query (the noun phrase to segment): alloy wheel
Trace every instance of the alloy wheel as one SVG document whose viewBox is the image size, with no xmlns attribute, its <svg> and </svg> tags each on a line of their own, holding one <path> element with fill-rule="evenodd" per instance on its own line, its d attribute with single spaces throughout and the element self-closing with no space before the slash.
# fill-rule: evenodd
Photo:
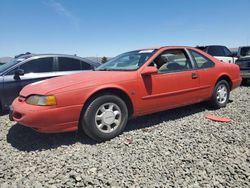
<svg viewBox="0 0 250 188">
<path fill-rule="evenodd" d="M 102 105 L 101 105 L 96 112 L 95 117 L 95 124 L 96 126 L 101 132 L 106 133 L 110 133 L 117 129 L 121 123 L 122 116 L 121 111 L 121 110 L 118 105 L 117 105 L 114 103 L 106 103 Z"/>
</svg>

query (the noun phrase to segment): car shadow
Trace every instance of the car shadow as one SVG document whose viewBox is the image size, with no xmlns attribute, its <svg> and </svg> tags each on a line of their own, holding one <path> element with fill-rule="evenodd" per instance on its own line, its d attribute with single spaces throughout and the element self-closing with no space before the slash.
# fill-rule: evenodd
<svg viewBox="0 0 250 188">
<path fill-rule="evenodd" d="M 145 129 L 161 123 L 179 119 L 204 111 L 210 108 L 203 103 L 198 103 L 200 104 L 196 104 L 188 106 L 178 108 L 161 112 L 156 113 L 144 116 L 143 116 L 130 120 L 129 124 L 126 126 L 125 131 L 126 132 L 132 131 L 138 129 Z"/>
<path fill-rule="evenodd" d="M 0 112 L 0 116 L 4 116 L 9 114 L 9 111 L 7 110 L 2 111 Z"/>
<path fill-rule="evenodd" d="M 250 80 L 248 79 L 246 83 L 241 83 L 241 87 L 250 87 Z"/>
<path fill-rule="evenodd" d="M 45 134 L 39 133 L 30 128 L 18 124 L 14 124 L 9 130 L 7 137 L 7 142 L 11 144 L 15 148 L 22 151 L 36 151 L 47 150 L 59 147 L 64 145 L 66 146 L 74 144 L 78 142 L 82 144 L 91 145 L 95 145 L 97 143 L 82 133 L 74 132 L 55 134 Z M 129 121 L 124 132 L 128 132 L 139 129 L 143 129 L 151 127 L 160 123 L 178 119 L 200 112 L 204 111 L 207 109 L 205 105 L 201 103 L 202 104 L 197 104 L 189 106 L 166 111 L 153 114 L 136 118 Z"/>
<path fill-rule="evenodd" d="M 39 133 L 32 129 L 28 127 L 23 126 L 19 124 L 14 124 L 9 130 L 8 134 L 7 135 L 7 142 L 11 144 L 11 146 L 19 150 L 24 151 L 28 151 L 47 150 L 59 147 L 64 145 L 67 146 L 80 142 L 80 143 L 90 145 L 96 144 L 97 143 L 85 135 L 80 133 L 76 132 L 58 133 L 52 134 Z"/>
</svg>

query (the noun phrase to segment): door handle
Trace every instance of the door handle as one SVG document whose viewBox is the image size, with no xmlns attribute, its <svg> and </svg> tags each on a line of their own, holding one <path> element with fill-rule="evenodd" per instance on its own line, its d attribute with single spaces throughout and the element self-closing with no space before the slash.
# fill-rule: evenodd
<svg viewBox="0 0 250 188">
<path fill-rule="evenodd" d="M 198 78 L 198 74 L 196 73 L 192 73 L 192 79 L 197 79 Z"/>
</svg>

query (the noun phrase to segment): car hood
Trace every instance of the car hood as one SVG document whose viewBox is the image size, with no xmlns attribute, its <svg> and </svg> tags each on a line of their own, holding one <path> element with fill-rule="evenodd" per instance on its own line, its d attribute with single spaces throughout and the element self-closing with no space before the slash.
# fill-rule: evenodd
<svg viewBox="0 0 250 188">
<path fill-rule="evenodd" d="M 122 82 L 130 80 L 135 79 L 135 72 L 121 71 L 87 71 L 89 72 L 84 72 L 76 74 L 58 77 L 33 83 L 28 85 L 22 89 L 21 93 L 20 91 L 20 96 L 26 97 L 32 94 L 44 95 L 49 94 L 55 93 L 62 90 L 70 88 L 70 90 L 81 88 L 86 88 L 96 86 L 103 84 L 113 83 L 118 82 Z"/>
</svg>

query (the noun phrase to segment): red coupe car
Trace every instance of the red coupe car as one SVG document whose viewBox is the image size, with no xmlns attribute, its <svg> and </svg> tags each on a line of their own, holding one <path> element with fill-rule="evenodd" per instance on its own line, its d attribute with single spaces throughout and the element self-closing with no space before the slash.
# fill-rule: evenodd
<svg viewBox="0 0 250 188">
<path fill-rule="evenodd" d="M 204 101 L 209 101 L 212 106 L 216 108 L 225 107 L 229 99 L 230 91 L 239 86 L 241 82 L 239 66 L 233 64 L 223 63 L 209 55 L 197 49 L 189 47 L 160 47 L 162 48 L 137 50 L 124 53 L 110 60 L 93 71 L 55 78 L 28 85 L 21 91 L 19 97 L 13 102 L 10 117 L 13 120 L 21 124 L 32 128 L 39 132 L 48 133 L 74 131 L 81 128 L 88 136 L 98 141 L 103 141 L 108 140 L 120 134 L 125 127 L 129 118 L 161 111 Z"/>
</svg>

